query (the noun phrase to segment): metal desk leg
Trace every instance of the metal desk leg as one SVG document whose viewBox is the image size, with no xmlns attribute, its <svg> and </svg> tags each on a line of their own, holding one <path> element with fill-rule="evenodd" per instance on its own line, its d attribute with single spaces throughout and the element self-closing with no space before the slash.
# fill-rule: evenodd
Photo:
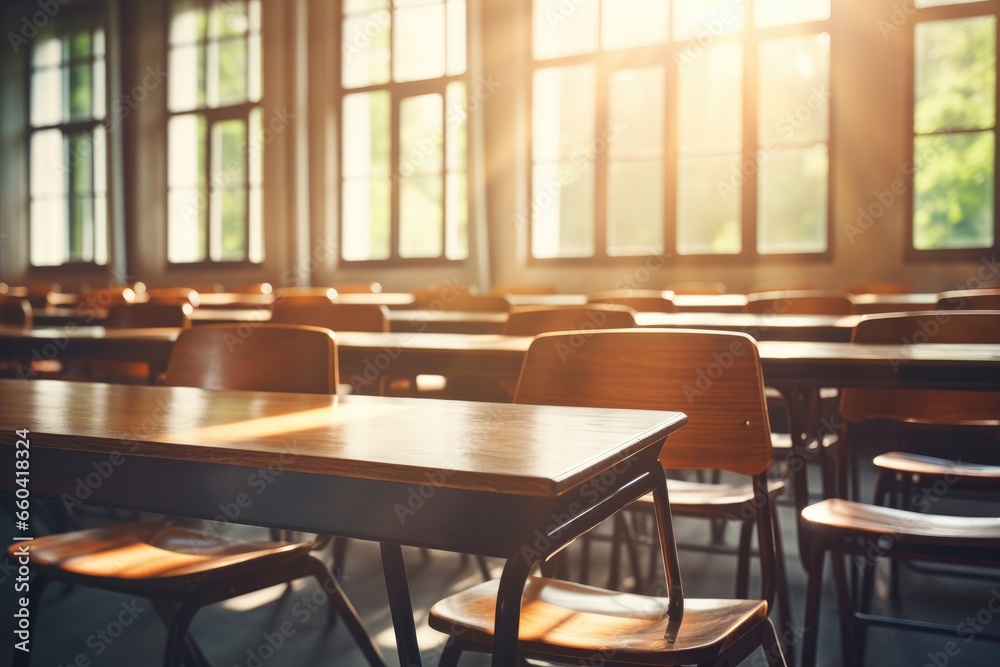
<svg viewBox="0 0 1000 667">
<path fill-rule="evenodd" d="M 422 666 L 405 569 L 401 548 L 398 544 L 381 543 L 380 547 L 391 615 L 397 642 L 398 656 L 402 667 L 418 667 Z"/>
</svg>

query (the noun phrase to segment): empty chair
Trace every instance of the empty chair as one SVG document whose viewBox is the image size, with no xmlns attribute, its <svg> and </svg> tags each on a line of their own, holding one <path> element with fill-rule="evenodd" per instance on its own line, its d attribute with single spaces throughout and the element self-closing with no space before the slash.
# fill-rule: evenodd
<svg viewBox="0 0 1000 667">
<path fill-rule="evenodd" d="M 848 294 L 839 292 L 813 291 L 779 291 L 748 294 L 748 303 L 743 308 L 744 313 L 765 314 L 813 315 L 847 315 L 855 313 L 855 307 Z"/>
<path fill-rule="evenodd" d="M 188 304 L 192 306 L 197 307 L 200 301 L 198 292 L 192 288 L 184 287 L 169 287 L 167 288 L 151 288 L 146 291 L 146 302 L 152 303 L 169 304 Z"/>
<path fill-rule="evenodd" d="M 747 293 L 755 293 L 779 291 L 812 291 L 816 289 L 814 285 L 808 283 L 800 282 L 775 281 L 773 282 L 764 282 L 754 284 Z"/>
<path fill-rule="evenodd" d="M 337 283 L 332 286 L 339 294 L 359 293 L 377 294 L 383 291 L 380 283 L 376 282 L 353 282 L 349 283 Z"/>
<path fill-rule="evenodd" d="M 751 478 L 752 516 L 759 530 L 765 600 L 772 597 L 775 581 L 774 512 L 767 489 L 766 474 L 771 461 L 771 446 L 759 359 L 753 339 L 742 334 L 717 332 L 629 330 L 540 334 L 532 343 L 524 361 L 514 402 L 539 405 L 661 409 L 682 405 L 689 422 L 667 441 L 659 458 L 667 469 L 721 468 Z M 761 645 L 784 664 L 771 623 L 767 620 L 768 603 L 762 600 L 682 600 L 673 536 L 666 515 L 656 511 L 671 599 L 614 592 L 547 578 L 529 578 L 522 595 L 518 657 L 577 664 L 599 656 L 616 665 L 738 664 Z M 492 580 L 435 603 L 430 612 L 430 626 L 453 636 L 439 664 L 455 665 L 462 650 L 489 651 L 492 643 L 498 582 Z M 745 349 L 710 390 L 691 394 L 699 373 L 714 365 L 719 354 L 730 354 L 735 344 Z"/>
<path fill-rule="evenodd" d="M 319 300 L 309 303 L 297 302 L 293 299 L 281 301 L 274 305 L 271 322 L 278 324 L 293 324 L 324 327 L 333 331 L 354 331 L 385 332 L 389 331 L 389 313 L 385 306 L 373 304 L 345 304 Z"/>
<path fill-rule="evenodd" d="M 911 293 L 910 287 L 906 283 L 886 282 L 871 282 L 867 283 L 855 284 L 847 287 L 845 291 L 850 294 L 883 294 L 887 295 L 894 294 L 907 294 Z"/>
<path fill-rule="evenodd" d="M 311 286 L 309 287 L 288 287 L 276 288 L 273 293 L 275 303 L 296 301 L 304 303 L 330 301 L 336 298 L 338 293 L 335 289 L 327 287 L 319 287 Z"/>
<path fill-rule="evenodd" d="M 995 289 L 983 289 L 957 290 L 939 293 L 936 307 L 940 310 L 1000 310 L 1000 288 Z"/>
<path fill-rule="evenodd" d="M 590 304 L 583 306 L 522 306 L 512 308 L 504 325 L 502 333 L 506 335 L 525 336 L 533 336 L 547 332 L 576 330 L 629 328 L 635 326 L 635 311 L 627 307 L 610 304 Z"/>
<path fill-rule="evenodd" d="M 135 303 L 137 300 L 135 291 L 132 287 L 121 285 L 86 291 L 81 294 L 80 304 L 85 308 L 95 310 L 105 310 L 114 305 Z"/>
<path fill-rule="evenodd" d="M 272 294 L 273 289 L 271 284 L 267 282 L 249 283 L 230 285 L 225 291 L 236 294 L 265 295 Z"/>
<path fill-rule="evenodd" d="M 500 295 L 543 295 L 556 294 L 558 291 L 554 286 L 546 284 L 530 284 L 507 283 L 497 285 L 490 293 Z"/>
<path fill-rule="evenodd" d="M 31 305 L 26 298 L 13 297 L 4 295 L 0 295 L 0 325 L 29 329 L 32 327 L 33 317 L 33 310 Z"/>
<path fill-rule="evenodd" d="M 220 283 L 185 283 L 179 287 L 190 289 L 200 294 L 219 293 L 224 292 L 224 286 Z"/>
<path fill-rule="evenodd" d="M 588 298 L 588 302 L 622 305 L 633 309 L 638 312 L 663 312 L 667 313 L 676 312 L 676 308 L 673 302 L 673 293 L 668 291 L 652 290 L 611 290 L 592 293 Z"/>
<path fill-rule="evenodd" d="M 193 309 L 189 303 L 181 304 L 149 302 L 133 304 L 119 304 L 111 306 L 108 310 L 105 322 L 105 326 L 110 329 L 146 328 L 176 327 L 185 329 L 190 327 Z"/>
<path fill-rule="evenodd" d="M 61 287 L 59 283 L 49 282 L 30 283 L 25 287 L 11 289 L 11 294 L 25 298 L 33 308 L 44 308 L 47 304 L 48 295 L 51 293 L 57 293 L 61 292 Z"/>
<path fill-rule="evenodd" d="M 506 297 L 497 295 L 478 295 L 465 294 L 449 295 L 445 294 L 441 297 L 427 302 L 416 301 L 415 305 L 420 308 L 435 310 L 489 313 L 507 313 L 512 306 Z"/>
<path fill-rule="evenodd" d="M 802 510 L 800 523 L 808 581 L 802 662 L 803 667 L 815 666 L 825 554 L 830 553 L 837 590 L 843 665 L 863 665 L 867 625 L 904 628 L 962 637 L 968 625 L 955 626 L 914 619 L 871 614 L 874 569 L 880 559 L 909 560 L 996 568 L 1000 562 L 1000 517 L 947 516 L 865 504 L 836 497 L 823 500 Z M 864 389 L 846 388 L 842 390 L 841 413 L 846 425 L 842 437 L 849 440 L 861 424 L 877 421 L 894 425 L 896 436 L 904 439 L 947 428 L 977 428 L 1000 441 L 1000 391 L 955 392 L 913 389 Z M 851 593 L 845 560 L 850 555 L 851 566 L 861 566 L 863 576 L 859 594 Z M 979 626 L 976 639 L 1000 639 L 1000 632 Z M 906 604 L 889 605 L 888 611 L 907 612 Z M 993 583 L 983 583 L 983 600 L 989 596 Z M 913 655 L 915 665 L 924 662 L 924 654 Z M 970 617 L 974 619 L 977 611 L 972 607 Z M 901 650 L 906 650 L 905 641 L 900 640 Z"/>
<path fill-rule="evenodd" d="M 414 298 L 414 307 L 422 309 L 445 309 L 447 303 L 458 297 L 477 295 L 479 290 L 473 286 L 447 282 L 418 289 L 412 290 Z"/>
<path fill-rule="evenodd" d="M 666 289 L 672 292 L 676 295 L 720 295 L 727 293 L 727 288 L 725 284 L 720 282 L 696 281 L 684 281 L 669 284 Z"/>
<path fill-rule="evenodd" d="M 164 523 L 140 522 L 37 538 L 31 544 L 31 563 L 35 578 L 31 587 L 33 614 L 38 614 L 38 599 L 46 583 L 53 580 L 99 588 L 152 599 L 162 608 L 171 612 L 164 667 L 180 667 L 183 660 L 200 657 L 195 644 L 187 644 L 189 626 L 200 607 L 305 576 L 315 577 L 372 665 L 384 665 L 384 659 L 368 635 L 336 580 L 311 552 L 327 541 L 322 538 L 299 542 L 244 542 Z M 337 359 L 333 336 L 327 329 L 262 324 L 247 335 L 237 326 L 208 326 L 182 331 L 172 351 L 165 382 L 174 386 L 194 386 L 210 389 L 260 390 L 334 394 Z M 17 660 L 27 661 L 31 654 L 15 651 Z M 149 658 L 133 660 L 134 664 L 150 664 Z"/>
</svg>

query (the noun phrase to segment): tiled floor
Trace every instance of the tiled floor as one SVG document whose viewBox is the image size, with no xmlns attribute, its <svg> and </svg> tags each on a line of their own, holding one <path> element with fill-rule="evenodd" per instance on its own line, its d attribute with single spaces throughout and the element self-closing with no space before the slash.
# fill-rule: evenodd
<svg viewBox="0 0 1000 667">
<path fill-rule="evenodd" d="M 314 583 L 302 580 L 291 589 L 279 587 L 206 608 L 196 619 L 192 631 L 213 664 L 221 667 L 350 666 L 365 664 L 341 626 L 329 632 L 324 601 Z M 57 586 L 48 591 L 34 628 L 33 663 L 36 667 L 87 666 L 139 667 L 159 665 L 165 633 L 155 613 L 145 601 L 79 588 L 69 592 Z M 1000 665 L 1000 644 L 965 640 L 969 635 L 945 637 L 874 628 L 870 634 L 867 662 L 870 667 L 995 667 Z M 1000 619 L 994 620 L 989 601 L 1000 604 L 1000 581 L 929 578 L 907 570 L 902 576 L 906 596 L 900 606 L 906 613 L 958 623 L 970 615 L 984 627 L 1000 630 Z M 426 612 L 434 600 L 481 580 L 473 561 L 453 554 L 433 553 L 429 558 L 417 550 L 405 550 L 424 664 L 435 665 L 445 637 L 427 627 Z M 345 588 L 392 666 L 398 664 L 376 545 L 353 542 L 349 552 Z M 689 596 L 730 597 L 733 561 L 726 557 L 683 552 L 681 556 L 686 592 Z M 832 583 L 828 577 L 823 609 L 820 664 L 825 667 L 841 665 Z M 781 507 L 795 616 L 801 618 L 806 580 L 796 554 L 791 507 Z M 13 578 L 6 572 L 0 572 L 3 616 L 9 627 L 13 605 Z M 679 522 L 681 536 L 700 537 L 704 532 L 704 524 Z M 465 666 L 490 664 L 486 656 L 468 656 L 462 661 Z M 748 665 L 765 665 L 762 655 L 747 660 Z M 884 575 L 880 580 L 880 600 L 884 601 Z M 0 664 L 7 664 L 11 656 L 6 650 Z M 500 561 L 493 561 L 499 574 Z M 2 534 L 11 534 L 6 524 Z"/>
</svg>

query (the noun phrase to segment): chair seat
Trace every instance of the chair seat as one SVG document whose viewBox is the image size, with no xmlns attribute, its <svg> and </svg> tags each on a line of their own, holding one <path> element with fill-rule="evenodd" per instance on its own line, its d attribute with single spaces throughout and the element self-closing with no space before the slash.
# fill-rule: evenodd
<svg viewBox="0 0 1000 667">
<path fill-rule="evenodd" d="M 753 500 L 754 496 L 752 484 L 719 484 L 668 479 L 667 486 L 670 505 L 675 514 L 684 514 L 684 508 L 701 506 L 720 507 L 738 506 Z M 784 481 L 772 480 L 768 482 L 768 490 L 773 499 L 783 493 L 785 486 Z M 653 503 L 652 495 L 648 494 L 636 502 L 652 507 Z"/>
<path fill-rule="evenodd" d="M 597 655 L 612 663 L 669 664 L 701 663 L 710 660 L 766 619 L 767 602 L 752 600 L 684 599 L 684 614 L 678 622 L 664 618 L 668 603 L 667 598 L 621 593 L 558 580 L 531 577 L 523 592 L 519 633 L 521 655 L 591 660 Z M 493 579 L 438 602 L 430 610 L 431 628 L 460 637 L 461 641 L 487 647 L 492 644 L 498 581 Z M 671 640 L 663 638 L 669 630 Z M 455 633 L 460 626 L 465 632 Z"/>
<path fill-rule="evenodd" d="M 890 452 L 875 457 L 873 462 L 877 467 L 887 470 L 925 476 L 944 476 L 948 475 L 985 480 L 1000 480 L 1000 466 L 974 464 L 927 456 L 898 452 Z"/>
<path fill-rule="evenodd" d="M 39 538 L 31 542 L 31 566 L 42 575 L 55 570 L 82 578 L 98 578 L 108 580 L 143 581 L 144 586 L 156 581 L 176 587 L 185 578 L 197 578 L 199 582 L 228 576 L 241 566 L 253 569 L 298 556 L 309 551 L 313 543 L 255 542 L 239 542 L 182 527 L 152 522 L 139 522 L 71 532 Z M 13 555 L 18 545 L 14 544 L 7 552 Z"/>
<path fill-rule="evenodd" d="M 895 541 L 928 546 L 943 545 L 993 548 L 1000 547 L 1000 517 L 984 517 L 952 516 L 922 513 L 860 503 L 836 498 L 821 501 L 802 509 L 803 528 L 831 529 L 856 535 L 889 536 Z"/>
</svg>

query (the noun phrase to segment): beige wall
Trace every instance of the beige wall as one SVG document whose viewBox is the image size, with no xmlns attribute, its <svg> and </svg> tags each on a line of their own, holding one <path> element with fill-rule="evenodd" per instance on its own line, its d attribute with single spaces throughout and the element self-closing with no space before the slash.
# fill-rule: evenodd
<svg viewBox="0 0 1000 667">
<path fill-rule="evenodd" d="M 392 291 L 445 280 L 463 283 L 548 282 L 569 293 L 607 288 L 624 281 L 654 287 L 681 280 L 711 279 L 725 282 L 732 291 L 744 291 L 757 282 L 802 281 L 826 288 L 867 281 L 904 281 L 921 291 L 934 291 L 967 284 L 981 272 L 994 271 L 992 252 L 979 261 L 945 262 L 905 261 L 904 203 L 899 197 L 861 234 L 857 212 L 902 183 L 907 153 L 909 109 L 906 100 L 908 3 L 903 0 L 835 0 L 832 51 L 833 134 L 832 218 L 833 244 L 831 257 L 813 261 L 773 258 L 767 260 L 630 258 L 598 266 L 582 263 L 531 263 L 527 258 L 527 231 L 515 223 L 517 214 L 527 209 L 526 121 L 527 37 L 522 29 L 529 0 L 482 0 L 483 48 L 482 79 L 495 87 L 476 112 L 487 144 L 481 165 L 485 181 L 484 217 L 488 222 L 483 255 L 458 264 L 404 268 L 346 267 L 337 263 L 336 112 L 333 102 L 339 49 L 328 0 L 264 0 L 267 40 L 265 45 L 266 111 L 288 110 L 294 117 L 266 148 L 266 264 L 259 270 L 239 269 L 205 273 L 165 265 L 165 85 L 154 87 L 123 123 L 128 273 L 153 285 L 189 282 L 239 282 L 264 279 L 283 285 L 310 274 L 313 284 L 375 279 Z M 31 272 L 27 266 L 23 59 L 6 50 L 0 62 L 0 280 L 15 283 L 54 277 L 69 285 L 110 278 L 108 272 Z M 124 93 L 140 84 L 147 66 L 160 66 L 165 58 L 162 0 L 135 2 L 120 1 L 123 31 Z M 10 8 L 3 31 L 23 14 Z"/>
</svg>

